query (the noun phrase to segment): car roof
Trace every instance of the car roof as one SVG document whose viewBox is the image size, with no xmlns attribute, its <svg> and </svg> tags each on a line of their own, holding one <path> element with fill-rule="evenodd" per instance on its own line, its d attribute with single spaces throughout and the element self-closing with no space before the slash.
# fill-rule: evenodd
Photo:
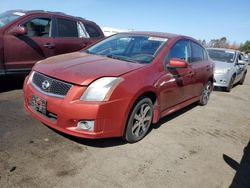
<svg viewBox="0 0 250 188">
<path fill-rule="evenodd" d="M 93 22 L 85 19 L 86 18 L 78 17 L 74 16 L 66 14 L 66 13 L 61 12 L 57 12 L 42 10 L 26 10 L 19 9 L 15 10 L 10 10 L 6 12 L 21 12 L 27 14 L 42 13 L 46 13 L 56 15 L 64 16 L 76 19 L 87 20 L 85 21 Z"/>
<path fill-rule="evenodd" d="M 240 52 L 237 50 L 224 48 L 206 48 L 206 49 L 210 50 L 208 49 L 215 50 L 227 51 L 236 52 Z"/>
</svg>

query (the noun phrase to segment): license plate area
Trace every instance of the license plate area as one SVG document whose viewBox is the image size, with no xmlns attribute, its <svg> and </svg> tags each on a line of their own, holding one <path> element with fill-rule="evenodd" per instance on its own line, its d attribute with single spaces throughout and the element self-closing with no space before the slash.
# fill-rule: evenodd
<svg viewBox="0 0 250 188">
<path fill-rule="evenodd" d="M 30 102 L 30 106 L 35 110 L 38 112 L 42 113 L 42 114 L 46 115 L 47 111 L 47 104 L 46 100 L 43 99 L 35 95 L 34 94 L 31 98 Z"/>
</svg>

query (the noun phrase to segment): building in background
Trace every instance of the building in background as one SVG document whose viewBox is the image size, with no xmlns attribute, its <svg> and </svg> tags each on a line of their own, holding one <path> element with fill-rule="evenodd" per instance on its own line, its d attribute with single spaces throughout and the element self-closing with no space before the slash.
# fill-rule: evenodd
<svg viewBox="0 0 250 188">
<path fill-rule="evenodd" d="M 125 29 L 120 29 L 109 27 L 101 27 L 102 30 L 105 36 L 106 37 L 119 33 L 124 32 L 128 32 L 133 30 Z"/>
</svg>

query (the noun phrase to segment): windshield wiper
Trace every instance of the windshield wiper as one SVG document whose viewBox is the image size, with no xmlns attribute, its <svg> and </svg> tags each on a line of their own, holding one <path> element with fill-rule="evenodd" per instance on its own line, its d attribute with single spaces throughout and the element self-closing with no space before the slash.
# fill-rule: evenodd
<svg viewBox="0 0 250 188">
<path fill-rule="evenodd" d="M 126 56 L 122 56 L 109 54 L 107 55 L 106 56 L 106 57 L 110 57 L 109 58 L 121 60 L 134 63 L 138 63 L 140 62 L 136 61 L 133 59 Z"/>
</svg>

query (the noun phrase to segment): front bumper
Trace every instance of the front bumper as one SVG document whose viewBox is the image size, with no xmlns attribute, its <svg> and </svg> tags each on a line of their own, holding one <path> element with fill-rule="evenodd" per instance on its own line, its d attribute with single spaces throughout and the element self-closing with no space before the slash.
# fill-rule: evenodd
<svg viewBox="0 0 250 188">
<path fill-rule="evenodd" d="M 217 87 L 228 87 L 230 82 L 230 77 L 226 74 L 214 74 L 214 81 L 215 79 L 214 84 L 214 86 Z"/>
<path fill-rule="evenodd" d="M 69 91 L 67 95 L 63 98 L 59 98 L 47 95 L 37 91 L 31 83 L 27 83 L 26 79 L 24 86 L 25 109 L 35 118 L 41 122 L 57 130 L 67 134 L 79 137 L 88 138 L 97 138 L 118 137 L 122 136 L 126 122 L 129 109 L 130 98 L 128 98 L 111 101 L 101 102 L 93 102 L 79 101 L 80 97 L 86 88 L 78 86 L 73 86 Z M 33 109 L 30 105 L 30 101 L 33 95 L 35 95 L 47 101 L 47 111 L 52 114 L 53 114 L 53 118 L 45 115 Z M 77 128 L 77 123 L 82 120 L 94 120 L 94 131 L 88 131 Z"/>
</svg>

